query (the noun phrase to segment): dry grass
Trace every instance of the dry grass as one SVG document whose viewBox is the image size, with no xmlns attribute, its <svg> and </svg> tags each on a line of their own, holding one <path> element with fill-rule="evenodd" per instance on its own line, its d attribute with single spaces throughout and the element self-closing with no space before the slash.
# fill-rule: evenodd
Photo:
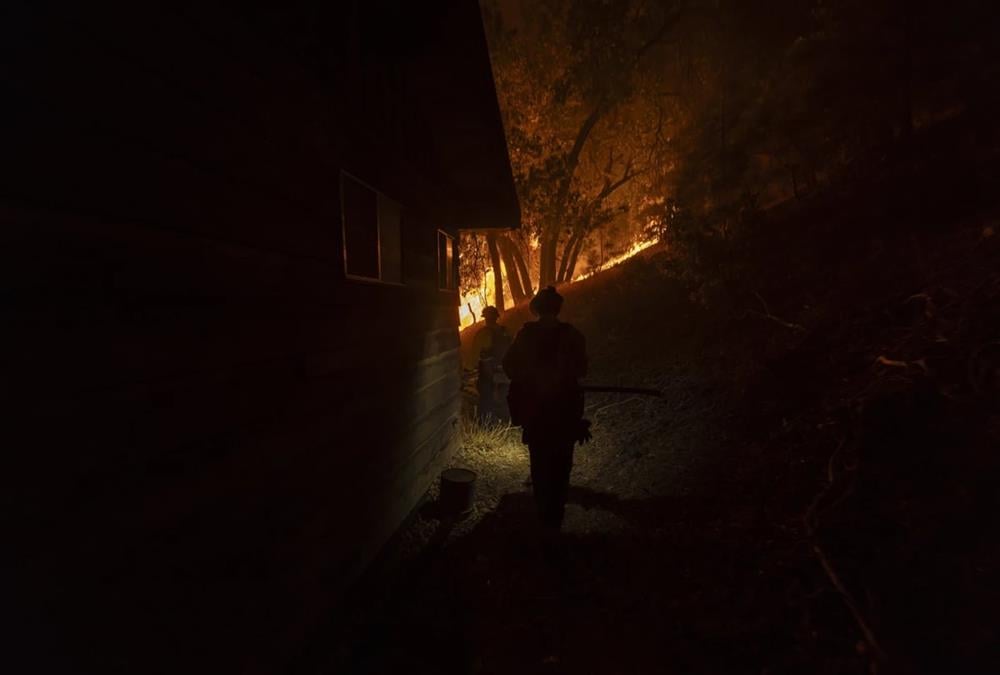
<svg viewBox="0 0 1000 675">
<path fill-rule="evenodd" d="M 509 444 L 518 430 L 507 422 L 493 421 L 481 422 L 471 416 L 467 416 L 462 420 L 460 430 L 460 446 L 463 452 L 469 451 L 490 453 Z"/>
<path fill-rule="evenodd" d="M 502 422 L 481 423 L 473 417 L 467 417 L 462 420 L 459 436 L 459 449 L 454 460 L 454 465 L 471 469 L 477 473 L 476 498 L 473 511 L 456 530 L 456 534 L 469 531 L 488 513 L 494 509 L 504 494 L 525 490 L 524 482 L 529 475 L 528 448 L 520 442 L 521 429 Z"/>
<path fill-rule="evenodd" d="M 444 522 L 433 507 L 438 498 L 440 484 L 436 481 L 431 485 L 425 498 L 429 508 L 422 509 L 400 535 L 400 554 L 403 559 L 411 559 L 420 555 L 432 541 L 445 545 L 454 539 L 470 532 L 495 508 L 504 494 L 526 490 L 524 483 L 529 473 L 527 448 L 520 441 L 520 429 L 503 422 L 480 423 L 474 416 L 465 416 L 461 421 L 459 432 L 459 447 L 449 466 L 467 468 L 477 473 L 474 507 L 457 522 Z"/>
</svg>

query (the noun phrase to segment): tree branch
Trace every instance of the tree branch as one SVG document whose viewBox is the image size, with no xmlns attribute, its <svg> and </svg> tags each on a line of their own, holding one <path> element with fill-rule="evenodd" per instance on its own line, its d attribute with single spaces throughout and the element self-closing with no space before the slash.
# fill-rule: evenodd
<svg viewBox="0 0 1000 675">
<path fill-rule="evenodd" d="M 764 310 L 763 312 L 748 309 L 745 315 L 754 314 L 768 319 L 784 327 L 797 332 L 806 332 L 806 328 L 798 324 L 792 323 L 775 316 L 771 313 L 767 304 L 763 297 L 756 292 L 753 293 L 760 302 Z"/>
<path fill-rule="evenodd" d="M 657 30 L 637 51 L 635 61 L 638 62 L 650 49 L 663 42 L 672 29 L 678 24 L 682 16 L 684 9 L 684 3 L 681 2 L 666 16 L 663 23 Z"/>
<path fill-rule="evenodd" d="M 815 497 L 802 519 L 811 549 L 831 584 L 840 596 L 851 613 L 869 648 L 878 663 L 884 665 L 888 663 L 888 658 L 865 615 L 853 595 L 844 583 L 826 552 L 821 545 L 818 533 L 819 519 L 821 512 L 828 511 L 851 493 L 853 482 L 845 488 L 841 488 L 834 469 L 836 457 L 846 445 L 843 439 L 828 461 L 827 470 L 828 483 L 822 491 Z M 830 502 L 828 497 L 838 489 L 842 490 L 840 496 Z"/>
<path fill-rule="evenodd" d="M 567 185 L 567 190 L 569 180 L 572 176 L 578 163 L 581 152 L 591 132 L 605 112 L 605 107 L 603 99 L 597 103 L 597 104 L 585 120 L 578 131 L 572 147 L 566 158 L 567 175 L 564 179 Z"/>
<path fill-rule="evenodd" d="M 627 163 L 625 170 L 621 178 L 614 182 L 606 181 L 604 186 L 592 202 L 592 209 L 596 207 L 614 192 L 638 176 L 648 172 L 648 168 L 637 170 L 633 170 L 634 161 L 630 158 Z"/>
</svg>

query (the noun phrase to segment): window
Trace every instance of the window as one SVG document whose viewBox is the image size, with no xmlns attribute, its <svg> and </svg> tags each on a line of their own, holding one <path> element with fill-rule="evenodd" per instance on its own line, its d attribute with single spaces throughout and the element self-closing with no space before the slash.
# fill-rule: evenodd
<svg viewBox="0 0 1000 675">
<path fill-rule="evenodd" d="M 457 286 L 457 282 L 455 270 L 455 261 L 457 257 L 455 247 L 455 238 L 440 230 L 438 232 L 438 268 L 439 288 L 443 290 L 456 290 Z"/>
<path fill-rule="evenodd" d="M 398 203 L 351 176 L 341 172 L 341 192 L 345 271 L 348 278 L 375 280 L 390 283 L 402 283 L 401 220 L 401 208 Z"/>
<path fill-rule="evenodd" d="M 385 282 L 394 283 L 402 283 L 401 218 L 401 209 L 399 204 L 380 193 L 378 197 L 378 220 L 380 267 L 380 279 Z"/>
</svg>

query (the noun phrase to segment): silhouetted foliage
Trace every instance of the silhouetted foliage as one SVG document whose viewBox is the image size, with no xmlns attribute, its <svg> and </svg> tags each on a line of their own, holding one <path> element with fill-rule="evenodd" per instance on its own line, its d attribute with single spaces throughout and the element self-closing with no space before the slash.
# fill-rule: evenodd
<svg viewBox="0 0 1000 675">
<path fill-rule="evenodd" d="M 598 262 L 606 248 L 621 250 L 633 239 L 662 235 L 693 263 L 716 260 L 731 246 L 745 246 L 762 219 L 747 215 L 789 200 L 801 200 L 822 189 L 877 174 L 888 153 L 909 145 L 915 135 L 958 116 L 969 117 L 973 128 L 986 129 L 997 106 L 998 57 L 990 31 L 992 8 L 980 0 L 962 0 L 943 9 L 928 2 L 837 0 L 690 3 L 670 0 L 542 0 L 518 5 L 487 0 L 484 9 L 498 87 L 527 232 L 517 246 L 542 284 L 571 279 L 583 260 Z"/>
</svg>

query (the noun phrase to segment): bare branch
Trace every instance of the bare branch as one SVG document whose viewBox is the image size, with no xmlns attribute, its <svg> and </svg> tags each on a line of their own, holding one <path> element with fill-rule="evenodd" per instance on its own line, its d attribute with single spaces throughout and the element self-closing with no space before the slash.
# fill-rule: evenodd
<svg viewBox="0 0 1000 675">
<path fill-rule="evenodd" d="M 614 162 L 614 147 L 610 146 L 608 153 L 608 161 L 603 173 L 607 176 L 610 175 L 613 168 Z"/>
<path fill-rule="evenodd" d="M 864 613 L 853 595 L 844 583 L 826 552 L 821 546 L 818 534 L 819 516 L 821 511 L 828 511 L 850 494 L 853 482 L 845 488 L 841 488 L 834 469 L 836 458 L 846 445 L 843 439 L 828 461 L 827 472 L 827 485 L 814 499 L 802 519 L 811 549 L 831 584 L 847 606 L 864 638 L 865 642 L 878 662 L 883 665 L 888 662 L 888 658 Z M 842 491 L 841 495 L 830 504 L 828 497 L 838 489 Z M 824 502 L 828 503 L 823 509 L 819 508 Z"/>
<path fill-rule="evenodd" d="M 746 315 L 754 314 L 768 319 L 784 327 L 797 332 L 806 332 L 806 328 L 798 324 L 788 322 L 775 316 L 771 313 L 767 304 L 763 297 L 755 291 L 754 294 L 760 302 L 764 310 L 763 312 L 752 310 L 747 310 Z"/>
<path fill-rule="evenodd" d="M 605 106 L 602 99 L 594 108 L 585 120 L 579 129 L 573 145 L 566 158 L 567 174 L 571 176 L 579 160 L 579 157 L 586 142 L 594 127 L 605 112 Z"/>
<path fill-rule="evenodd" d="M 649 171 L 649 167 L 639 170 L 633 169 L 634 161 L 631 157 L 627 163 L 623 175 L 615 182 L 606 181 L 604 186 L 597 196 L 592 200 L 590 209 L 594 210 L 608 197 L 617 190 L 635 178 Z"/>
<path fill-rule="evenodd" d="M 670 32 L 679 22 L 682 16 L 685 3 L 681 2 L 664 18 L 664 22 L 657 30 L 637 51 L 635 59 L 637 63 L 649 50 L 665 41 L 666 37 Z"/>
</svg>

